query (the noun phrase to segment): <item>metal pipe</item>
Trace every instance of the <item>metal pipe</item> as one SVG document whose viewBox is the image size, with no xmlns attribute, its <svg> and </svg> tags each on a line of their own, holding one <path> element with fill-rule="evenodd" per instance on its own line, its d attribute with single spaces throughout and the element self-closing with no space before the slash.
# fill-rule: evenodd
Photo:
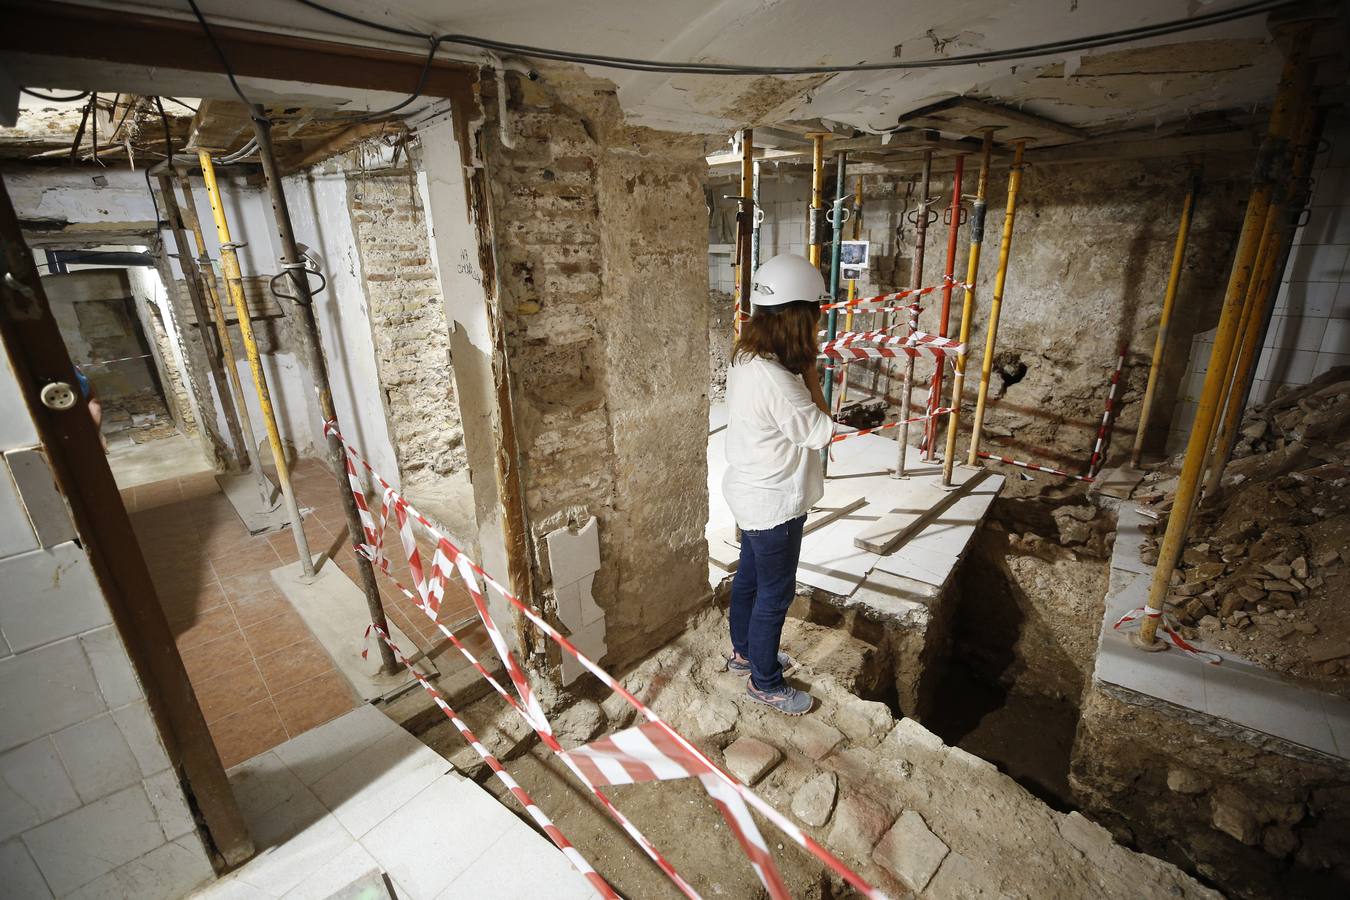
<svg viewBox="0 0 1350 900">
<path fill-rule="evenodd" d="M 736 333 L 739 334 L 739 323 L 751 314 L 750 292 L 753 274 L 751 240 L 755 210 L 753 198 L 753 130 L 746 128 L 741 133 L 742 152 L 736 251 L 737 296 Z"/>
<path fill-rule="evenodd" d="M 751 273 L 758 270 L 761 260 L 761 229 L 763 214 L 759 201 L 761 168 L 759 160 L 753 163 L 752 189 L 751 193 L 752 205 L 751 258 Z"/>
<path fill-rule="evenodd" d="M 1155 638 L 1174 570 L 1180 557 L 1203 470 L 1208 457 L 1209 439 L 1237 333 L 1241 310 L 1273 188 L 1272 167 L 1288 140 L 1295 98 L 1300 95 L 1308 75 L 1305 62 L 1311 29 L 1305 25 L 1293 33 L 1268 127 L 1258 158 L 1251 192 L 1199 403 L 1190 435 L 1173 502 L 1152 578 L 1140 631 L 1131 640 L 1139 649 L 1156 650 L 1168 646 Z"/>
<path fill-rule="evenodd" d="M 1259 275 L 1253 279 L 1253 289 L 1248 290 L 1254 304 L 1241 332 L 1239 353 L 1227 394 L 1222 423 L 1211 449 L 1208 472 L 1202 494 L 1214 497 L 1236 441 L 1237 431 L 1246 407 L 1258 358 L 1278 290 L 1279 278 L 1287 262 L 1288 249 L 1296 226 L 1288 214 L 1296 193 L 1300 193 L 1308 172 L 1312 155 L 1311 137 L 1315 132 L 1317 115 L 1310 109 L 1303 113 L 1289 178 L 1280 186 L 1278 199 L 1269 218 L 1273 231 L 1263 264 L 1258 267 Z"/>
<path fill-rule="evenodd" d="M 1196 199 L 1200 183 L 1198 173 L 1192 173 L 1189 179 L 1189 187 L 1183 204 L 1169 277 L 1163 301 L 1148 378 L 1131 456 L 1131 465 L 1136 468 L 1140 465 L 1146 433 L 1155 396 L 1161 361 L 1168 337 L 1169 327 L 1177 292 Z"/>
<path fill-rule="evenodd" d="M 235 407 L 228 390 L 222 355 L 222 349 L 212 337 L 217 337 L 207 323 L 206 303 L 203 295 L 204 287 L 188 245 L 183 213 L 177 201 L 172 179 L 167 173 L 158 177 L 164 212 L 174 237 L 175 245 L 211 376 L 221 400 L 221 407 L 231 442 L 243 443 L 242 431 L 235 415 Z M 209 392 L 204 399 L 198 391 L 199 403 L 203 417 L 207 414 L 211 404 L 202 402 L 209 399 Z"/>
<path fill-rule="evenodd" d="M 967 464 L 974 466 L 978 458 L 984 417 L 996 343 L 999 320 L 1006 282 L 1006 278 L 1018 196 L 1020 189 L 1025 145 L 1025 141 L 1017 141 L 1009 178 L 1005 216 L 1002 227 L 999 260 L 991 301 L 990 315 L 981 367 L 981 378 L 978 390 Z"/>
<path fill-rule="evenodd" d="M 199 149 L 198 154 L 221 249 L 221 262 L 227 289 L 235 308 L 242 339 L 244 344 L 276 468 L 277 476 L 304 575 L 313 578 L 314 570 L 299 508 L 294 494 L 268 387 L 251 325 L 251 320 L 242 284 L 242 275 L 225 212 L 211 157 L 207 151 Z"/>
<path fill-rule="evenodd" d="M 823 225 L 823 147 L 827 133 L 813 132 L 808 134 L 812 141 L 812 196 L 810 210 L 808 217 L 808 258 L 814 266 L 820 266 Z"/>
<path fill-rule="evenodd" d="M 921 197 L 917 212 L 915 253 L 912 268 L 911 287 L 916 288 L 923 287 L 922 283 L 929 207 L 932 201 L 930 189 L 932 150 L 925 150 L 921 175 L 922 186 Z M 905 370 L 901 409 L 901 426 L 897 438 L 898 447 L 896 467 L 893 478 L 904 478 L 910 425 L 913 381 L 915 361 L 914 356 L 908 355 L 905 361 Z M 909 329 L 910 335 L 918 330 L 919 318 L 919 299 L 917 295 L 912 301 Z"/>
<path fill-rule="evenodd" d="M 255 474 L 262 499 L 270 506 L 274 501 L 275 489 L 265 477 L 258 455 L 258 443 L 252 425 L 245 394 L 235 361 L 235 353 L 222 302 L 218 292 L 216 279 L 195 204 L 193 189 L 186 172 L 178 177 L 185 198 L 181 207 L 185 222 L 193 236 L 197 254 L 197 269 L 222 350 L 226 377 L 232 394 L 244 445 L 247 464 Z"/>
<path fill-rule="evenodd" d="M 938 335 L 942 337 L 948 336 L 951 300 L 954 284 L 954 269 L 957 251 L 961 206 L 961 194 L 965 155 L 958 155 L 954 161 L 951 202 L 949 208 L 950 219 Z M 936 459 L 937 418 L 933 413 L 940 406 L 945 360 L 942 355 L 934 355 L 935 369 L 930 388 L 927 409 L 929 416 L 925 423 L 925 439 L 926 458 L 931 461 Z"/>
<path fill-rule="evenodd" d="M 856 179 L 855 187 L 853 217 L 853 232 L 852 239 L 856 241 L 861 239 L 861 232 L 862 220 L 861 215 L 863 199 L 862 194 L 863 185 L 862 177 Z M 847 366 L 845 368 L 840 390 L 840 399 L 841 405 L 847 399 L 848 385 Z M 847 299 L 851 302 L 855 299 L 857 278 L 849 278 L 848 283 Z M 854 322 L 854 311 L 850 306 L 846 312 L 845 323 L 845 331 L 852 331 Z"/>
<path fill-rule="evenodd" d="M 836 190 L 832 208 L 833 228 L 829 285 L 830 303 L 837 302 L 839 291 L 841 246 L 845 196 L 846 152 L 841 150 L 836 153 Z M 832 356 L 827 360 L 823 396 L 830 415 L 834 413 L 833 399 L 836 364 Z M 837 335 L 838 310 L 830 309 L 827 316 L 827 341 L 833 341 Z M 828 455 L 822 452 L 823 467 L 828 466 Z"/>
<path fill-rule="evenodd" d="M 961 322 L 959 329 L 959 340 L 962 346 L 968 348 L 974 308 L 976 284 L 983 239 L 987 204 L 986 200 L 992 148 L 992 131 L 985 130 L 981 155 L 981 164 L 977 182 L 977 191 L 972 207 L 967 271 L 965 281 Z M 949 486 L 952 482 L 967 360 L 969 354 L 967 348 L 956 356 L 952 386 L 951 411 L 948 416 L 942 482 L 944 486 Z"/>
<path fill-rule="evenodd" d="M 313 299 L 305 266 L 295 240 L 287 202 L 270 135 L 271 124 L 258 105 L 252 118 L 261 162 L 270 195 L 285 268 L 293 291 L 293 313 L 317 395 L 320 413 L 325 423 L 338 424 L 328 373 L 313 309 Z M 327 434 L 328 461 L 342 502 L 350 538 L 355 546 L 364 543 L 365 536 L 347 474 L 345 450 L 335 433 Z M 388 633 L 388 626 L 372 564 L 359 552 L 354 553 L 372 624 Z M 382 669 L 387 673 L 399 671 L 392 653 L 385 645 L 381 652 Z"/>
</svg>

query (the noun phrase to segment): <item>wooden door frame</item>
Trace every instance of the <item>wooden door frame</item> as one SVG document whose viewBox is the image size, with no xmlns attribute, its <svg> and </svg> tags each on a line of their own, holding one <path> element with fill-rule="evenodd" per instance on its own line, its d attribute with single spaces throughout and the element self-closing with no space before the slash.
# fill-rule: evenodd
<svg viewBox="0 0 1350 900">
<path fill-rule="evenodd" d="M 77 532 L 138 677 L 172 765 L 187 788 L 222 868 L 236 866 L 254 855 L 253 844 L 183 664 L 117 486 L 82 396 L 73 408 L 62 411 L 49 410 L 38 398 L 43 386 L 56 382 L 76 383 L 74 369 L 48 303 L 32 255 L 23 238 L 8 192 L 0 179 L 0 333 L 23 398 L 32 417 L 58 487 L 69 505 Z"/>
</svg>

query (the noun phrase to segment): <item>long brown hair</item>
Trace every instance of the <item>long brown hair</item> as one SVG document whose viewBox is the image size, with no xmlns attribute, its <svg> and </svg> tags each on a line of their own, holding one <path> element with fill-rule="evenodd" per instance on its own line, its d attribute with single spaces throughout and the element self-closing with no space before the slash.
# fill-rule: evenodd
<svg viewBox="0 0 1350 900">
<path fill-rule="evenodd" d="M 736 364 L 745 358 L 774 356 L 786 368 L 795 374 L 803 374 L 811 367 L 817 355 L 816 334 L 820 312 L 819 306 L 813 302 L 795 302 L 772 310 L 756 309 L 751 318 L 743 323 L 741 333 L 732 352 L 732 363 Z"/>
</svg>

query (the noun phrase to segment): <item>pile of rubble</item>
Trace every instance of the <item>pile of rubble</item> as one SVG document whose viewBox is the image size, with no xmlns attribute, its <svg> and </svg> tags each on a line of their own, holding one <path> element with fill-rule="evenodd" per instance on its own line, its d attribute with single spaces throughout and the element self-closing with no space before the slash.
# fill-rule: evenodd
<svg viewBox="0 0 1350 900">
<path fill-rule="evenodd" d="M 1247 413 L 1239 442 L 1216 496 L 1205 498 L 1192 523 L 1182 561 L 1174 573 L 1169 602 L 1190 637 L 1239 654 L 1270 669 L 1324 682 L 1322 686 L 1350 695 L 1350 595 L 1350 367 L 1340 367 Z M 1155 480 L 1135 497 L 1160 517 L 1142 549 L 1143 561 L 1156 563 L 1160 539 L 1172 501 L 1168 480 Z"/>
</svg>

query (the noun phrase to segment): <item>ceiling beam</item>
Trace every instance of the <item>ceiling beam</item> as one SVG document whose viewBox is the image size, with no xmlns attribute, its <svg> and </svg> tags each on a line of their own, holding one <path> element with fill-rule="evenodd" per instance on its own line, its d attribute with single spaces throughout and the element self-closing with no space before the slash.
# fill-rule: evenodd
<svg viewBox="0 0 1350 900">
<path fill-rule="evenodd" d="M 197 22 L 43 0 L 7 6 L 4 29 L 0 29 L 0 50 L 201 72 L 224 73 L 217 55 Z M 236 75 L 403 93 L 409 93 L 417 84 L 425 62 L 425 52 L 403 52 L 214 24 L 211 28 Z M 421 93 L 431 97 L 454 97 L 478 76 L 476 67 L 463 63 L 434 60 Z"/>
</svg>

